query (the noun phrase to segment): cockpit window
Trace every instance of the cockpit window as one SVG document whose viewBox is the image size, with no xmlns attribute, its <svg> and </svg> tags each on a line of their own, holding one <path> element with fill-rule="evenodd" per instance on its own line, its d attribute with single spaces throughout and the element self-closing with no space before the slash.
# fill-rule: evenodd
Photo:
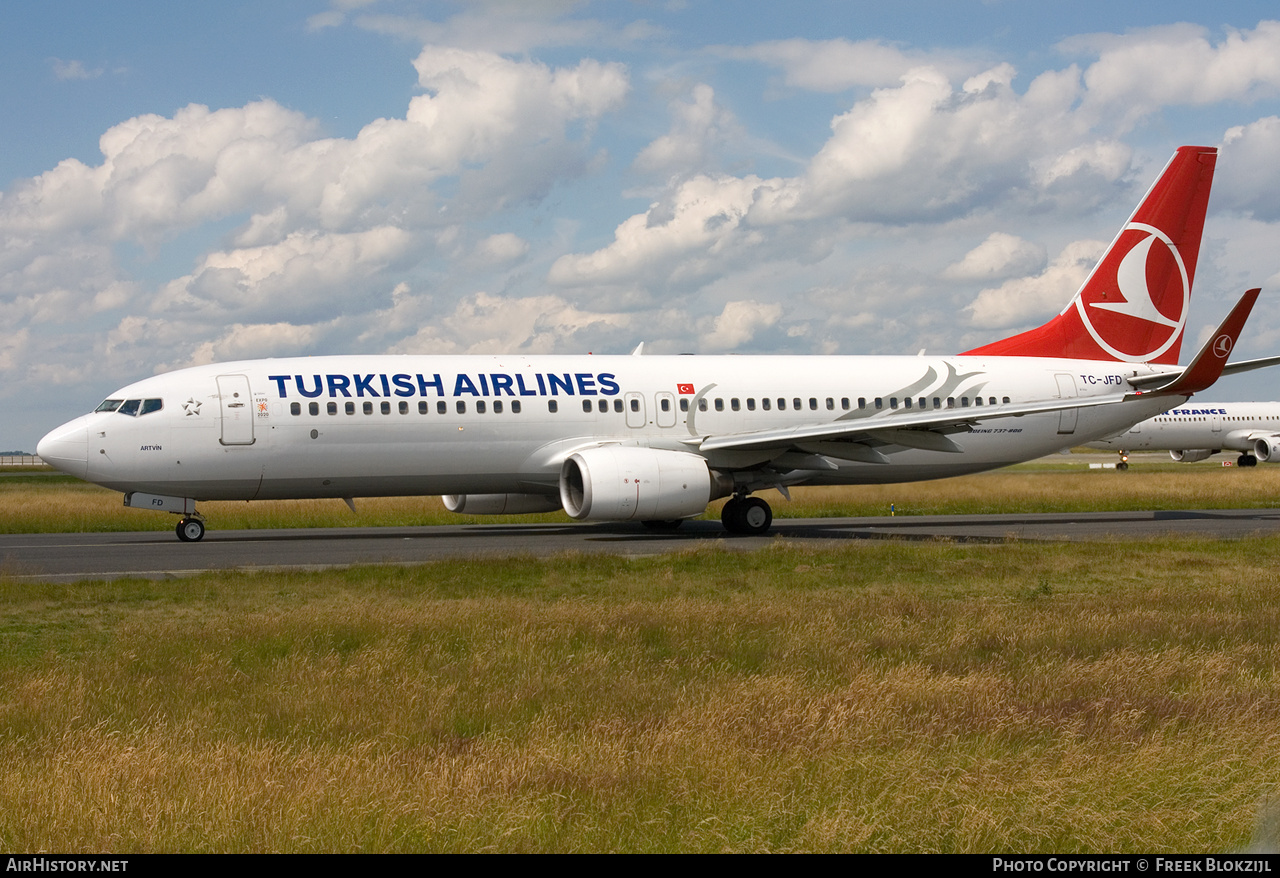
<svg viewBox="0 0 1280 878">
<path fill-rule="evenodd" d="M 105 399 L 95 410 L 95 412 L 112 412 L 119 408 L 123 400 L 117 399 Z"/>
<path fill-rule="evenodd" d="M 110 400 L 106 402 L 116 402 L 119 406 L 114 410 L 118 413 L 130 416 L 139 416 L 162 410 L 164 401 L 160 398 L 153 398 L 144 400 L 136 399 L 126 400 L 122 403 Z M 108 410 L 100 407 L 98 411 Z"/>
</svg>

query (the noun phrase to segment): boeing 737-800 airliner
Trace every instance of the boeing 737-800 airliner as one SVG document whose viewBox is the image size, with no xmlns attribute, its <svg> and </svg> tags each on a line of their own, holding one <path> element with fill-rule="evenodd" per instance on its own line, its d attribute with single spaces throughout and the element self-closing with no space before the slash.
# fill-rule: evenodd
<svg viewBox="0 0 1280 878">
<path fill-rule="evenodd" d="M 1260 461 L 1267 463 L 1280 462 L 1280 402 L 1211 403 L 1211 402 L 1180 405 L 1135 425 L 1131 429 L 1112 437 L 1086 443 L 1089 448 L 1116 450 L 1121 454 L 1121 466 L 1127 468 L 1128 452 L 1143 450 L 1168 450 L 1173 460 L 1181 462 L 1198 462 L 1224 450 L 1240 452 L 1237 462 L 1239 466 L 1254 466 Z"/>
<path fill-rule="evenodd" d="M 955 356 L 346 356 L 256 360 L 194 367 L 142 380 L 113 392 L 96 410 L 52 431 L 38 445 L 41 458 L 66 473 L 123 492 L 125 505 L 179 513 L 178 537 L 198 541 L 206 529 L 195 504 L 201 500 L 444 495 L 447 508 L 460 513 L 523 513 L 562 509 L 578 520 L 629 520 L 672 526 L 728 495 L 721 519 L 731 533 L 762 533 L 770 527 L 773 512 L 754 492 L 793 486 L 899 482 L 939 478 L 1001 467 L 1106 436 L 1178 404 L 1216 379 L 1259 291 L 1249 291 L 1187 368 L 1177 367 L 1216 155 L 1213 148 L 1180 147 L 1068 307 L 1043 327 Z M 1229 372 L 1269 364 L 1267 360 L 1226 367 Z"/>
</svg>

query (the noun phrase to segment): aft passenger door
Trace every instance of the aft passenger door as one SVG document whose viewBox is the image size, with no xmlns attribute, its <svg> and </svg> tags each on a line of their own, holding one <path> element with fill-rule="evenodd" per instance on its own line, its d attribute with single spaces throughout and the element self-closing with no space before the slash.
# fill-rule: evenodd
<svg viewBox="0 0 1280 878">
<path fill-rule="evenodd" d="M 216 378 L 219 394 L 221 418 L 221 435 L 220 442 L 225 446 L 240 446 L 251 445 L 255 443 L 253 402 L 248 377 L 244 375 L 221 375 Z"/>
<path fill-rule="evenodd" d="M 1060 373 L 1056 377 L 1060 398 L 1064 400 L 1077 398 L 1076 387 L 1073 375 Z M 1078 416 L 1078 409 L 1067 409 L 1060 412 L 1060 421 L 1057 433 L 1062 435 L 1075 433 Z"/>
</svg>

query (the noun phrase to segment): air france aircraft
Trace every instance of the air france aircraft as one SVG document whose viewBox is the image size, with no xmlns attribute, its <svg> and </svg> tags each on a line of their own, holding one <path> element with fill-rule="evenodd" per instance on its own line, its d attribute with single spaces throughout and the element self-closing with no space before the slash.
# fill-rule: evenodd
<svg viewBox="0 0 1280 878">
<path fill-rule="evenodd" d="M 1109 438 L 1087 443 L 1087 447 L 1119 451 L 1121 459 L 1120 466 L 1127 468 L 1128 452 L 1140 450 L 1168 450 L 1173 460 L 1181 462 L 1201 461 L 1223 450 L 1240 452 L 1236 463 L 1241 466 L 1254 466 L 1260 461 L 1267 463 L 1280 462 L 1280 402 L 1247 402 L 1243 403 L 1201 403 L 1181 405 L 1134 425 L 1130 430 Z"/>
<path fill-rule="evenodd" d="M 528 513 L 562 509 L 578 521 L 640 521 L 654 527 L 673 527 L 725 496 L 722 523 L 732 533 L 759 534 L 771 527 L 772 510 L 755 492 L 792 486 L 903 482 L 939 478 L 1003 467 L 1121 431 L 1209 387 L 1220 374 L 1270 364 L 1280 358 L 1224 366 L 1258 292 L 1248 291 L 1188 367 L 1177 367 L 1216 156 L 1212 147 L 1180 147 L 1074 298 L 1056 318 L 1033 330 L 954 356 L 341 356 L 255 360 L 193 367 L 141 380 L 110 393 L 97 409 L 50 432 L 38 445 L 41 458 L 66 473 L 124 493 L 124 505 L 176 513 L 179 539 L 200 540 L 206 532 L 198 501 L 310 498 L 351 498 L 394 495 L 444 495 L 447 509 L 466 514 Z"/>
</svg>

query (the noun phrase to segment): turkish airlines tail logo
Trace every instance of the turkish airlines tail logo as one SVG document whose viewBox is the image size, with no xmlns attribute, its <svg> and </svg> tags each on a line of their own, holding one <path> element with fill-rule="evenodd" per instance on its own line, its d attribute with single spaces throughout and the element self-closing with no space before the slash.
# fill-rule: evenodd
<svg viewBox="0 0 1280 878">
<path fill-rule="evenodd" d="M 1148 361 L 1160 356 L 1180 341 L 1187 318 L 1191 286 L 1185 262 L 1173 241 L 1160 229 L 1141 223 L 1130 223 L 1076 298 L 1076 307 L 1087 331 L 1101 348 L 1117 360 Z"/>
</svg>

